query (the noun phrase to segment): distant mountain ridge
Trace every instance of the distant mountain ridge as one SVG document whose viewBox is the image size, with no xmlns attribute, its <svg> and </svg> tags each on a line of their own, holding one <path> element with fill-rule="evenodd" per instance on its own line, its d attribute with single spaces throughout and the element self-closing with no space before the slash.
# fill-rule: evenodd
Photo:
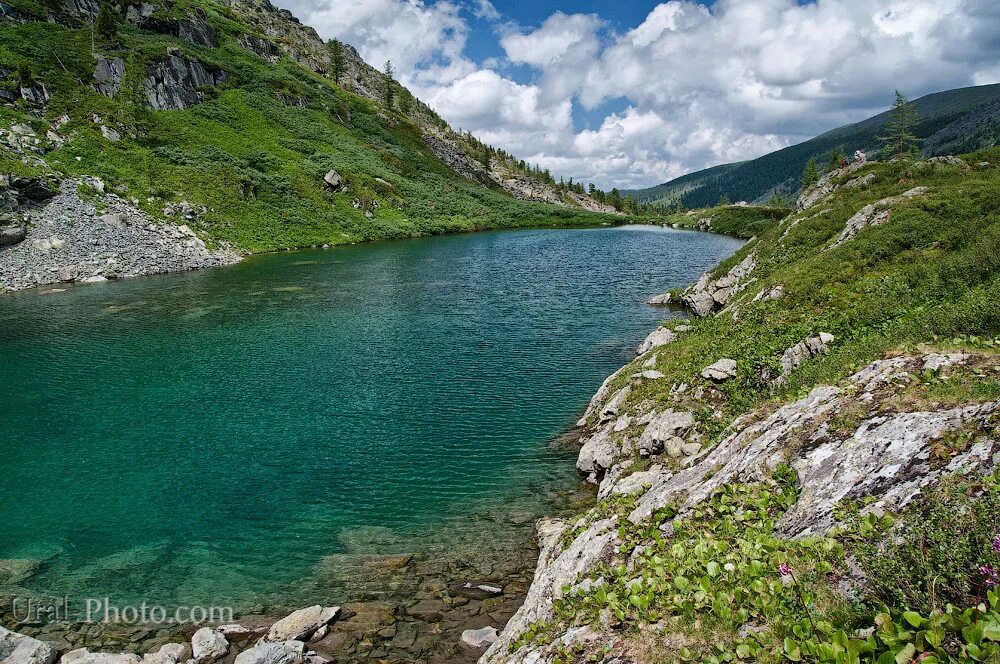
<svg viewBox="0 0 1000 664">
<path fill-rule="evenodd" d="M 809 140 L 748 161 L 721 165 L 694 172 L 653 187 L 621 192 L 641 202 L 651 203 L 679 201 L 688 208 L 709 207 L 726 197 L 731 201 L 766 202 L 775 191 L 788 197 L 799 191 L 802 171 L 809 160 L 815 158 L 822 166 L 830 152 L 836 148 L 849 155 L 859 148 L 874 154 L 878 147 L 878 136 L 888 116 L 885 112 L 859 122 L 839 127 Z M 914 101 L 920 120 L 914 133 L 921 139 L 921 150 L 927 156 L 962 153 L 991 147 L 1000 143 L 1000 84 L 955 89 L 926 95 Z"/>
</svg>

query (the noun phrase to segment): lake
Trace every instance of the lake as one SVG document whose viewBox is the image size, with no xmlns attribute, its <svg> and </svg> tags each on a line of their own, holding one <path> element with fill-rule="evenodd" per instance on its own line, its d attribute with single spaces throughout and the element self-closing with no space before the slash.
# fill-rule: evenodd
<svg viewBox="0 0 1000 664">
<path fill-rule="evenodd" d="M 579 489 L 574 450 L 552 442 L 576 420 L 604 378 L 634 356 L 634 348 L 669 312 L 644 304 L 650 296 L 692 281 L 742 245 L 724 236 L 649 227 L 499 231 L 256 256 L 234 267 L 72 287 L 58 294 L 44 289 L 0 296 L 0 449 L 4 467 L 0 496 L 0 559 L 10 559 L 0 591 L 119 599 L 163 604 L 224 603 L 245 610 L 343 599 L 365 580 L 356 563 L 365 556 L 407 553 L 472 559 L 484 579 L 502 574 L 512 545 L 524 550 L 534 521 Z"/>
</svg>

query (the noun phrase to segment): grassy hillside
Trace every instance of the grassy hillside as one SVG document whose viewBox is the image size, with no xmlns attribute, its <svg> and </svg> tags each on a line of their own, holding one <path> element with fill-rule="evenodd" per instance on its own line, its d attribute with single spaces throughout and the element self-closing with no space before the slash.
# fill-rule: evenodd
<svg viewBox="0 0 1000 664">
<path fill-rule="evenodd" d="M 776 525 L 809 488 L 786 463 L 745 469 L 753 481 L 727 484 L 680 516 L 685 493 L 722 470 L 708 457 L 641 456 L 623 442 L 622 457 L 603 477 L 618 493 L 601 483 L 602 501 L 562 535 L 561 550 L 578 556 L 589 525 L 609 518 L 615 550 L 572 582 L 578 584 L 554 602 L 551 619 L 533 623 L 498 661 L 519 661 L 525 647 L 558 654 L 551 661 L 600 661 L 611 654 L 632 661 L 897 662 L 996 661 L 1000 654 L 1000 599 L 994 586 L 1000 553 L 1000 477 L 988 462 L 978 471 L 958 472 L 947 464 L 978 442 L 990 446 L 998 433 L 996 415 L 983 423 L 970 422 L 931 441 L 929 458 L 911 459 L 910 478 L 941 470 L 943 479 L 898 513 L 862 514 L 874 496 L 852 493 L 838 504 L 840 528 L 798 539 L 782 538 Z M 720 314 L 686 322 L 673 342 L 647 353 L 616 375 L 606 395 L 630 385 L 615 414 L 642 422 L 641 414 L 693 410 L 701 450 L 711 450 L 723 440 L 726 426 L 748 427 L 821 385 L 844 385 L 844 406 L 824 415 L 789 416 L 791 439 L 776 457 L 793 465 L 816 446 L 843 439 L 894 416 L 995 402 L 1000 395 L 1000 148 L 967 156 L 968 166 L 901 162 L 870 164 L 861 174 L 874 174 L 870 188 L 841 188 L 828 200 L 773 224 L 713 273 L 717 278 L 751 254 L 756 264 L 735 299 Z M 873 361 L 915 355 L 906 375 L 867 395 L 845 379 Z M 894 200 L 888 219 L 833 247 L 848 221 L 865 206 L 916 188 L 928 187 L 922 195 Z M 635 505 L 694 462 L 692 481 L 680 489 L 682 498 L 638 519 Z M 784 350 L 821 332 L 834 335 L 828 348 L 776 380 Z M 920 354 L 933 349 L 970 354 L 951 370 L 921 369 Z M 720 383 L 703 377 L 700 370 L 721 358 L 736 360 L 735 377 Z M 718 457 L 738 465 L 765 428 Z M 615 425 L 614 434 L 635 441 L 641 431 L 630 423 L 599 425 L 594 413 L 590 431 Z M 572 639 L 569 630 L 585 625 L 602 638 Z M 779 284 L 784 291 L 769 300 L 755 297 Z M 629 475 L 649 470 L 646 482 L 628 482 Z"/>
<path fill-rule="evenodd" d="M 798 191 L 803 170 L 809 159 L 816 159 L 822 166 L 832 149 L 849 155 L 859 148 L 874 154 L 878 146 L 878 138 L 888 113 L 883 113 L 860 122 L 835 129 L 807 141 L 746 162 L 718 166 L 690 174 L 656 187 L 630 192 L 638 200 L 670 202 L 678 189 L 684 189 L 679 199 L 688 208 L 698 208 L 716 205 L 724 196 L 733 201 L 757 201 L 768 198 L 773 190 L 790 196 Z M 967 152 L 993 147 L 1000 141 L 1000 84 L 957 89 L 928 95 L 913 101 L 919 113 L 920 121 L 914 132 L 922 141 L 921 146 L 926 156 Z M 695 185 L 683 186 L 682 180 Z M 667 196 L 660 196 L 658 192 L 667 192 Z"/>
<path fill-rule="evenodd" d="M 29 125 L 40 138 L 51 129 L 67 141 L 43 140 L 37 149 L 0 148 L 0 170 L 28 174 L 53 170 L 62 175 L 94 175 L 150 213 L 160 216 L 165 205 L 183 201 L 209 209 L 203 218 L 189 222 L 204 235 L 250 251 L 498 227 L 549 224 L 594 224 L 607 219 L 568 207 L 524 203 L 458 175 L 433 154 L 423 138 L 426 108 L 388 109 L 333 82 L 330 77 L 284 55 L 266 60 L 240 43 L 248 35 L 260 35 L 259 29 L 227 6 L 207 0 L 181 0 L 159 8 L 154 16 L 163 23 L 187 17 L 203 18 L 217 33 L 218 47 L 193 43 L 122 20 L 118 40 L 96 40 L 97 55 L 124 60 L 125 76 L 113 99 L 93 89 L 95 66 L 87 17 L 54 12 L 60 22 L 43 22 L 51 8 L 31 0 L 12 2 L 22 20 L 0 22 L 0 72 L 5 72 L 5 90 L 42 83 L 51 97 L 43 106 L 23 99 L 0 107 L 0 126 Z M 144 86 L 148 71 L 172 52 L 213 72 L 225 72 L 225 83 L 199 88 L 203 101 L 182 110 L 151 110 Z M 333 168 L 344 178 L 336 192 L 324 185 L 323 175 Z M 105 137 L 109 128 L 121 138 Z"/>
</svg>

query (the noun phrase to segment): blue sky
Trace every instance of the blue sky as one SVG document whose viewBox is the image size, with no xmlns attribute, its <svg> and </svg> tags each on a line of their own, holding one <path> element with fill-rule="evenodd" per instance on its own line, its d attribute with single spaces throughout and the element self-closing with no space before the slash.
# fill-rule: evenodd
<svg viewBox="0 0 1000 664">
<path fill-rule="evenodd" d="M 884 110 L 897 87 L 912 98 L 943 89 L 1000 82 L 1000 2 L 993 0 L 747 0 L 640 2 L 475 0 L 275 0 L 326 37 L 350 42 L 375 67 L 391 58 L 402 82 L 456 127 L 471 130 L 482 139 L 567 178 L 594 182 L 603 188 L 649 186 L 707 166 L 751 158 Z"/>
</svg>

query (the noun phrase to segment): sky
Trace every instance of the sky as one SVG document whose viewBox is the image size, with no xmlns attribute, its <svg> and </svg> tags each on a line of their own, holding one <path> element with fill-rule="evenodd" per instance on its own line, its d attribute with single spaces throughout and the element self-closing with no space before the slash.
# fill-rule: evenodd
<svg viewBox="0 0 1000 664">
<path fill-rule="evenodd" d="M 353 45 L 373 67 L 391 59 L 400 81 L 453 125 L 565 178 L 594 183 L 604 189 L 651 186 L 711 165 L 753 158 L 887 109 L 897 88 L 910 98 L 941 90 L 1000 82 L 1000 0 L 672 0 L 665 2 L 629 0 L 275 0 L 328 39 L 337 38 Z"/>
</svg>

